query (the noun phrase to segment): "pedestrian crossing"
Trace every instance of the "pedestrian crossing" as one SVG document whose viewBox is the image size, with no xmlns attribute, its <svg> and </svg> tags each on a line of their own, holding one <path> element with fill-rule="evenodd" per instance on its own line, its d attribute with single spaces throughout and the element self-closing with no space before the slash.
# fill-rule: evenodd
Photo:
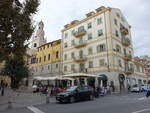
<svg viewBox="0 0 150 113">
<path fill-rule="evenodd" d="M 138 98 L 138 100 L 145 100 L 149 98 L 144 97 L 140 97 L 142 98 Z"/>
<path fill-rule="evenodd" d="M 33 106 L 28 106 L 30 107 L 26 107 L 34 113 L 44 113 L 44 112 L 37 108 Z"/>
</svg>

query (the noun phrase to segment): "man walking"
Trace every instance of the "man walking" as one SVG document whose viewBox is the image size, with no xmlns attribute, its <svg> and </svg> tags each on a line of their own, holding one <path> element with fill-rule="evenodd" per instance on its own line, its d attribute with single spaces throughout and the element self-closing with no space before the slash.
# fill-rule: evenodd
<svg viewBox="0 0 150 113">
<path fill-rule="evenodd" d="M 3 79 L 1 82 L 1 96 L 4 96 L 4 86 L 5 88 L 4 84 Z"/>
</svg>

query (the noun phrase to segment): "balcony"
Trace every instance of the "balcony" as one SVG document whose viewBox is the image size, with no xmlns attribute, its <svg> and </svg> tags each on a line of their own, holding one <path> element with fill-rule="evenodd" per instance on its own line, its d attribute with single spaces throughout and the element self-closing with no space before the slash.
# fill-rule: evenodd
<svg viewBox="0 0 150 113">
<path fill-rule="evenodd" d="M 86 56 L 77 56 L 79 57 L 74 57 L 74 61 L 77 62 L 85 62 L 87 60 Z"/>
<path fill-rule="evenodd" d="M 127 68 L 126 70 L 125 68 L 125 73 L 128 75 L 134 73 L 134 69 L 132 68 Z"/>
<path fill-rule="evenodd" d="M 131 43 L 130 39 L 124 37 L 123 36 L 121 40 L 123 45 L 125 46 L 129 46 Z"/>
<path fill-rule="evenodd" d="M 132 60 L 132 56 L 131 55 L 127 55 L 127 53 L 124 57 L 125 60 L 127 61 L 131 61 Z"/>
<path fill-rule="evenodd" d="M 84 36 L 86 33 L 86 32 L 83 28 L 83 30 L 78 31 L 74 33 L 74 36 L 77 38 Z"/>
<path fill-rule="evenodd" d="M 127 31 L 129 30 L 124 27 L 121 27 L 120 30 L 122 34 L 127 35 L 128 35 L 129 32 Z"/>
<path fill-rule="evenodd" d="M 83 42 L 79 42 L 79 44 L 75 44 L 75 46 L 73 47 L 78 48 L 84 47 L 88 44 L 84 41 Z"/>
</svg>

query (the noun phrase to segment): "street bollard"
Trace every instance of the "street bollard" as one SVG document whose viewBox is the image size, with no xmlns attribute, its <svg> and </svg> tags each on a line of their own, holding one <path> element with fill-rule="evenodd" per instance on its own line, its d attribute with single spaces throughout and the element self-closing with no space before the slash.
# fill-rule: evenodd
<svg viewBox="0 0 150 113">
<path fill-rule="evenodd" d="M 12 100 L 10 100 L 12 99 L 8 100 L 8 109 L 12 109 Z"/>
<path fill-rule="evenodd" d="M 50 103 L 49 96 L 46 96 L 46 104 L 49 104 Z"/>
</svg>

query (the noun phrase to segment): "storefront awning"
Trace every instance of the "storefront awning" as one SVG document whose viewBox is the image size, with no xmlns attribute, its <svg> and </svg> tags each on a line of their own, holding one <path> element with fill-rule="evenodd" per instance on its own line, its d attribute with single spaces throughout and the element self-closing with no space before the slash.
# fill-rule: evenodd
<svg viewBox="0 0 150 113">
<path fill-rule="evenodd" d="M 108 78 L 105 74 L 101 74 L 100 76 L 99 74 L 99 80 L 107 81 L 108 79 Z"/>
<path fill-rule="evenodd" d="M 42 81 L 47 80 L 75 80 L 72 78 L 64 78 L 61 76 L 49 77 L 42 77 L 38 76 L 33 78 L 36 80 L 42 80 L 40 81 L 44 80 Z"/>
<path fill-rule="evenodd" d="M 63 75 L 63 77 L 78 78 L 82 78 L 83 76 L 83 78 L 94 77 L 100 77 L 97 75 L 91 74 L 79 73 L 75 73 L 71 74 Z"/>
</svg>

